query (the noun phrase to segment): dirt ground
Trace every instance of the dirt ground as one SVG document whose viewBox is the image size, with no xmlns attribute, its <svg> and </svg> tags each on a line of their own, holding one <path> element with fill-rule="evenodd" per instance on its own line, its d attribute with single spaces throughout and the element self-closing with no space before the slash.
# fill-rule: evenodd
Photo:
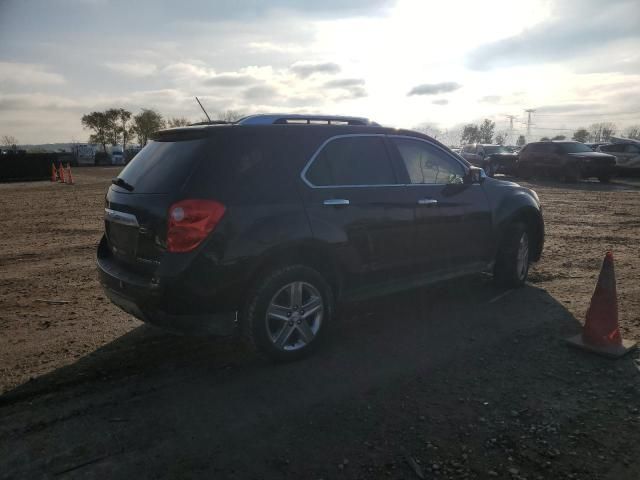
<svg viewBox="0 0 640 480">
<path fill-rule="evenodd" d="M 251 355 L 232 339 L 176 337 L 144 325 L 111 305 L 98 287 L 94 263 L 95 248 L 101 235 L 104 193 L 117 168 L 75 169 L 75 186 L 44 183 L 0 184 L 0 467 L 0 478 L 271 478 L 632 479 L 640 479 L 640 354 L 635 352 L 615 362 L 568 348 L 562 339 L 579 332 L 605 251 L 614 251 L 621 330 L 625 339 L 640 340 L 640 183 L 618 180 L 609 186 L 590 182 L 568 185 L 548 181 L 531 183 L 543 202 L 547 233 L 543 260 L 533 267 L 527 287 L 502 295 L 486 277 L 475 277 L 430 289 L 409 292 L 342 308 L 330 341 L 309 360 L 275 366 Z"/>
</svg>

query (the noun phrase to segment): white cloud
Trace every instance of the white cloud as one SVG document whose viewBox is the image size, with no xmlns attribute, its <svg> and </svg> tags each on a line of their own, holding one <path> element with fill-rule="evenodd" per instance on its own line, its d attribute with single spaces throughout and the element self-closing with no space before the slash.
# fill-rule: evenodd
<svg viewBox="0 0 640 480">
<path fill-rule="evenodd" d="M 0 88 L 7 85 L 30 86 L 61 85 L 66 83 L 65 77 L 58 73 L 47 71 L 47 66 L 40 64 L 19 63 L 7 62 L 0 62 Z"/>
<path fill-rule="evenodd" d="M 138 63 L 116 62 L 108 62 L 104 65 L 118 74 L 123 74 L 129 76 L 139 78 L 147 77 L 156 73 L 157 69 L 156 65 L 148 63 Z"/>
</svg>

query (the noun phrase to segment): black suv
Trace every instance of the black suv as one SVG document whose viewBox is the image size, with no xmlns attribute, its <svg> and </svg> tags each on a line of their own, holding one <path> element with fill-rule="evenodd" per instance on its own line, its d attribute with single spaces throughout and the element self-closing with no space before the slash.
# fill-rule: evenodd
<svg viewBox="0 0 640 480">
<path fill-rule="evenodd" d="M 312 350 L 326 333 L 338 302 L 414 287 L 477 272 L 492 271 L 497 281 L 510 287 L 524 284 L 530 262 L 539 259 L 543 246 L 544 226 L 537 194 L 514 183 L 493 180 L 430 137 L 415 132 L 382 127 L 362 119 L 345 117 L 259 116 L 248 117 L 234 124 L 193 126 L 162 131 L 120 173 L 106 195 L 105 233 L 98 247 L 97 260 L 101 282 L 109 298 L 121 308 L 144 321 L 174 330 L 219 334 L 241 333 L 255 348 L 276 359 L 294 359 Z"/>
<path fill-rule="evenodd" d="M 597 177 L 601 183 L 608 183 L 615 172 L 616 161 L 614 156 L 594 151 L 588 146 L 579 142 L 566 141 L 560 142 L 543 141 L 529 143 L 520 151 L 517 167 L 518 176 L 526 179 L 535 176 L 544 176 L 560 178 L 568 182 L 574 182 L 582 178 Z"/>
<path fill-rule="evenodd" d="M 466 160 L 473 165 L 483 168 L 488 176 L 493 177 L 496 173 L 511 174 L 515 173 L 515 167 L 518 156 L 510 151 L 506 146 L 489 144 L 469 144 L 464 146 L 461 152 L 461 156 Z"/>
</svg>

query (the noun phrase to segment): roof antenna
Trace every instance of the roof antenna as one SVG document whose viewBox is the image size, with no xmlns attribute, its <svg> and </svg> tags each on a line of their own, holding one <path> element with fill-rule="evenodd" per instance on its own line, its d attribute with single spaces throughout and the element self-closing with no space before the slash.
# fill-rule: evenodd
<svg viewBox="0 0 640 480">
<path fill-rule="evenodd" d="M 211 123 L 211 120 L 209 116 L 199 100 L 197 96 L 195 98 L 197 102 L 207 118 L 209 123 Z"/>
</svg>

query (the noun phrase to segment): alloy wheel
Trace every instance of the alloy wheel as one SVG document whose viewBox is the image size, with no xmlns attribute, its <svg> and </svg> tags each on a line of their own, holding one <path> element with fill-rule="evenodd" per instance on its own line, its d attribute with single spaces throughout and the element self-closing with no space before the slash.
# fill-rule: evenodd
<svg viewBox="0 0 640 480">
<path fill-rule="evenodd" d="M 302 349 L 314 340 L 321 326 L 324 310 L 324 303 L 321 295 L 317 288 L 307 282 L 297 281 L 283 286 L 272 298 L 267 309 L 265 319 L 269 339 L 276 348 L 286 351 L 292 351 Z"/>
</svg>

